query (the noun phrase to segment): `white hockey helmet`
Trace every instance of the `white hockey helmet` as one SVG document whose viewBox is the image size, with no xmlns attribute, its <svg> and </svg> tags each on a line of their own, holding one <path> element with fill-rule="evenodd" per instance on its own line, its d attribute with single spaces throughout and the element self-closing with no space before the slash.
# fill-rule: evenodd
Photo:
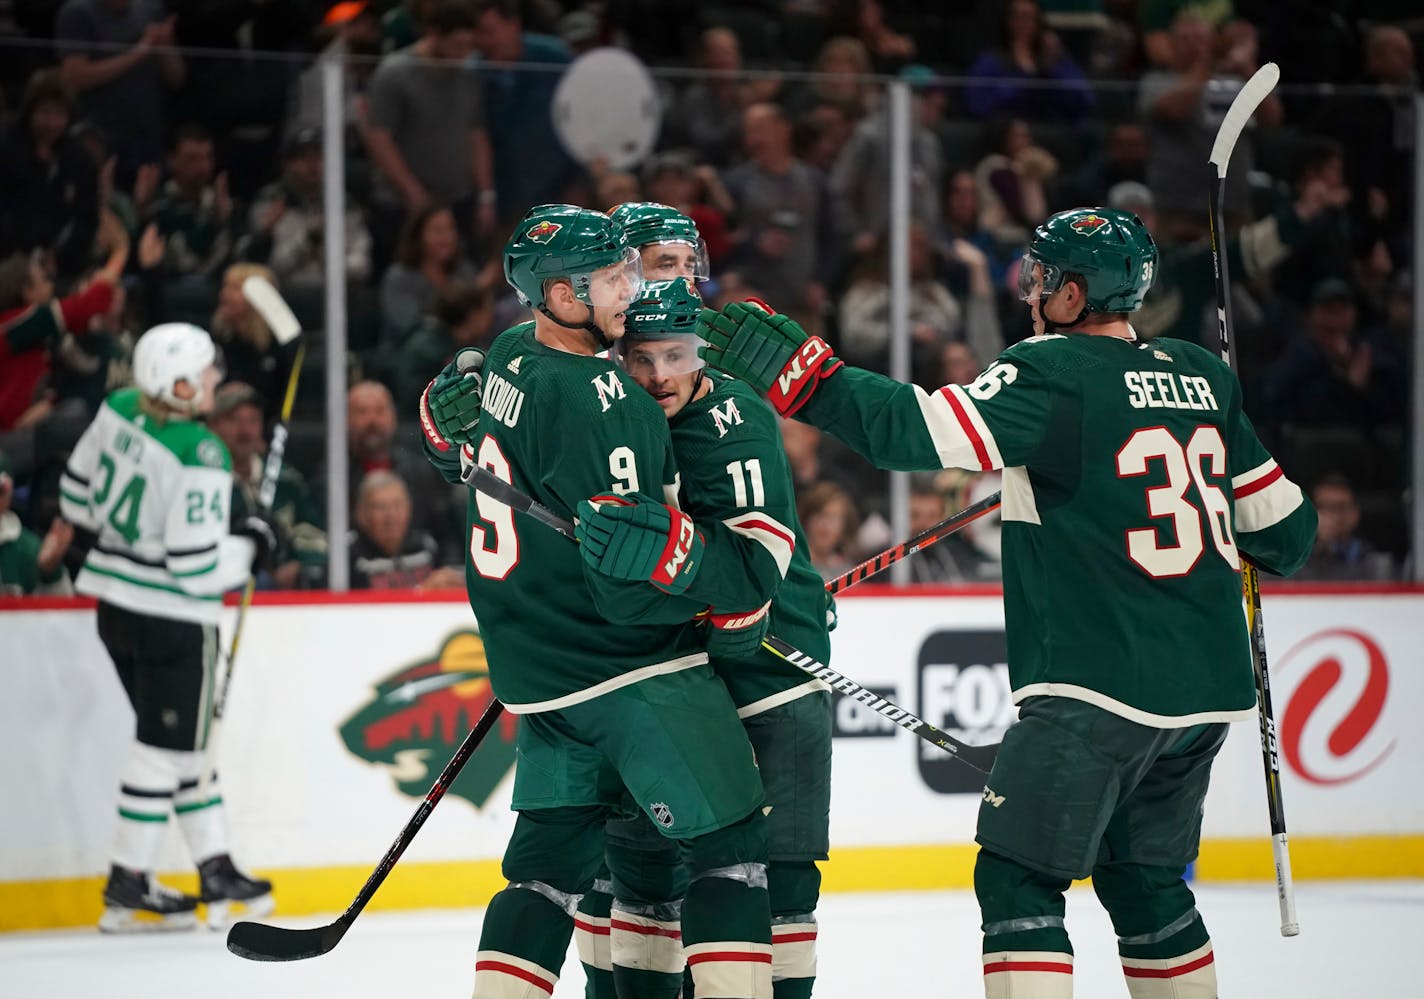
<svg viewBox="0 0 1424 999">
<path fill-rule="evenodd" d="M 158 399 L 179 410 L 197 411 L 202 403 L 205 383 L 204 374 L 216 362 L 217 352 L 210 334 L 200 327 L 189 323 L 164 323 L 151 328 L 140 337 L 133 352 L 133 369 L 135 383 L 144 394 Z M 197 392 L 193 398 L 185 400 L 174 395 L 174 387 L 178 381 L 185 381 Z"/>
</svg>

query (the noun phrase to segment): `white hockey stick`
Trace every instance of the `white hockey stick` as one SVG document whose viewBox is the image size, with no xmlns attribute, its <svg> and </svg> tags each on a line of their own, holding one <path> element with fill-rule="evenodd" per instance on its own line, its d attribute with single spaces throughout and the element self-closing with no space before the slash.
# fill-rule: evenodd
<svg viewBox="0 0 1424 999">
<path fill-rule="evenodd" d="M 215 698 L 205 746 L 204 760 L 199 776 L 199 796 L 206 799 L 213 775 L 219 735 L 232 680 L 234 665 L 247 613 L 255 591 L 255 573 L 250 573 L 239 604 L 233 634 L 220 684 Z M 289 375 L 278 423 L 274 426 L 259 488 L 258 507 L 264 515 L 270 512 L 282 466 L 288 434 L 287 425 L 290 418 L 305 352 L 305 344 L 298 344 Z M 251 274 L 242 284 L 242 294 L 267 324 L 279 346 L 285 347 L 297 339 L 302 331 L 300 323 L 275 287 L 263 277 Z"/>
<path fill-rule="evenodd" d="M 1252 662 L 1258 699 L 1261 745 L 1281 922 L 1280 931 L 1283 936 L 1297 936 L 1300 931 L 1296 909 L 1282 794 L 1276 731 L 1272 704 L 1258 574 L 1254 566 L 1243 561 L 1243 591 L 1247 609 Z M 1248 120 L 1276 86 L 1280 73 L 1275 63 L 1268 63 L 1259 69 L 1236 96 L 1221 123 L 1210 156 L 1215 181 L 1210 190 L 1209 214 L 1212 252 L 1216 283 L 1218 326 L 1221 358 L 1239 375 L 1235 345 L 1230 321 L 1230 286 L 1224 246 L 1223 207 L 1228 166 L 1236 144 Z"/>
</svg>

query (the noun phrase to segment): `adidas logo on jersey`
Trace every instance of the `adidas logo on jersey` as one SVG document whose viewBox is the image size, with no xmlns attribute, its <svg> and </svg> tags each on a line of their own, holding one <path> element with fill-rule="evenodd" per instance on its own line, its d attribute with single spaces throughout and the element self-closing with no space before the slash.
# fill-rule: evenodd
<svg viewBox="0 0 1424 999">
<path fill-rule="evenodd" d="M 511 359 L 506 365 L 507 369 L 511 374 L 516 375 L 519 373 L 522 356 L 522 354 Z"/>
<path fill-rule="evenodd" d="M 1154 347 L 1153 354 L 1156 359 L 1169 362 L 1174 362 L 1174 359 L 1169 354 L 1162 350 Z"/>
</svg>

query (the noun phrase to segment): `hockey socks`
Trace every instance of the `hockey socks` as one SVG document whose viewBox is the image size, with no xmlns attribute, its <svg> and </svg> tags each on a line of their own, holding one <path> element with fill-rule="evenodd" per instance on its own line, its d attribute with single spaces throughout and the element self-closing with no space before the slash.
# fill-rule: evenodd
<svg viewBox="0 0 1424 999">
<path fill-rule="evenodd" d="M 574 917 L 579 896 L 561 892 L 541 882 L 514 882 L 493 897 L 486 912 L 476 960 L 476 972 L 472 999 L 545 999 L 552 994 L 574 927 Z"/>
<path fill-rule="evenodd" d="M 180 778 L 179 753 L 133 742 L 122 772 L 118 808 L 119 817 L 112 857 L 115 864 L 132 871 L 151 872 L 157 861 Z"/>
<path fill-rule="evenodd" d="M 610 922 L 610 946 L 614 978 L 618 999 L 677 999 L 682 987 L 684 962 L 680 917 L 680 903 L 642 904 L 614 898 L 611 905 Z"/>
<path fill-rule="evenodd" d="M 616 999 L 610 943 L 610 914 L 612 886 L 606 875 L 596 879 L 592 888 L 581 900 L 576 914 L 573 935 L 587 982 L 586 999 Z"/>
<path fill-rule="evenodd" d="M 1213 950 L 1203 922 L 1194 907 L 1175 921 L 1157 932 L 1119 938 L 1119 952 L 1128 991 L 1132 999 L 1215 999 L 1218 993 Z"/>
<path fill-rule="evenodd" d="M 693 877 L 683 905 L 682 935 L 687 964 L 693 976 L 697 999 L 772 999 L 770 917 L 764 865 L 748 863 L 702 871 Z"/>
</svg>

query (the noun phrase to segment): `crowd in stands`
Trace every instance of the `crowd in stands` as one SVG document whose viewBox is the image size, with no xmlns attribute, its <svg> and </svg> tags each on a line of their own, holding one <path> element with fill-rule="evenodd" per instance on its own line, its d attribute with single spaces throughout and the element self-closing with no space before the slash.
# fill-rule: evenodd
<svg viewBox="0 0 1424 999">
<path fill-rule="evenodd" d="M 1320 545 L 1306 575 L 1324 579 L 1391 579 L 1411 571 L 1405 513 L 1411 386 L 1413 106 L 1424 21 L 1410 0 L 1360 0 L 1349 15 L 1256 0 L 971 0 L 941 5 L 880 0 L 623 0 L 25 0 L 0 5 L 0 594 L 63 591 L 76 556 L 56 507 L 63 459 L 108 390 L 126 384 L 135 335 L 159 321 L 191 321 L 210 329 L 223 351 L 227 379 L 210 420 L 235 459 L 235 512 L 255 505 L 266 441 L 294 360 L 239 291 L 248 274 L 272 279 L 299 315 L 310 345 L 274 512 L 285 552 L 262 586 L 305 589 L 326 584 L 324 367 L 346 365 L 352 581 L 356 587 L 460 586 L 464 500 L 420 458 L 414 404 L 427 379 L 463 344 L 481 344 L 523 316 L 503 279 L 498 251 L 514 221 L 538 202 L 569 201 L 605 210 L 624 200 L 660 200 L 692 215 L 708 243 L 713 275 L 702 291 L 713 304 L 757 294 L 828 338 L 850 363 L 885 370 L 890 352 L 888 79 L 905 80 L 912 95 L 909 317 L 913 379 L 927 387 L 967 382 L 1001 349 L 1031 333 L 1016 292 L 1018 263 L 1031 229 L 1054 210 L 1101 203 L 1138 212 L 1161 247 L 1156 285 L 1133 323 L 1141 336 L 1175 336 L 1216 348 L 1214 286 L 1207 230 L 1208 152 L 1225 107 L 1262 61 L 1277 60 L 1287 83 L 1261 107 L 1231 166 L 1225 204 L 1245 407 L 1289 474 L 1309 487 L 1321 511 Z M 575 161 L 556 138 L 551 105 L 561 66 L 603 44 L 630 49 L 656 74 L 664 102 L 657 150 L 631 170 Z M 784 425 L 808 542 L 818 569 L 832 575 L 891 542 L 886 477 L 803 424 Z M 348 356 L 325 353 L 322 55 L 342 56 Z M 980 524 L 910 561 L 917 582 L 972 582 L 999 578 L 996 528 Z M 953 472 L 913 479 L 911 526 L 920 529 L 997 488 L 992 479 Z"/>
</svg>

